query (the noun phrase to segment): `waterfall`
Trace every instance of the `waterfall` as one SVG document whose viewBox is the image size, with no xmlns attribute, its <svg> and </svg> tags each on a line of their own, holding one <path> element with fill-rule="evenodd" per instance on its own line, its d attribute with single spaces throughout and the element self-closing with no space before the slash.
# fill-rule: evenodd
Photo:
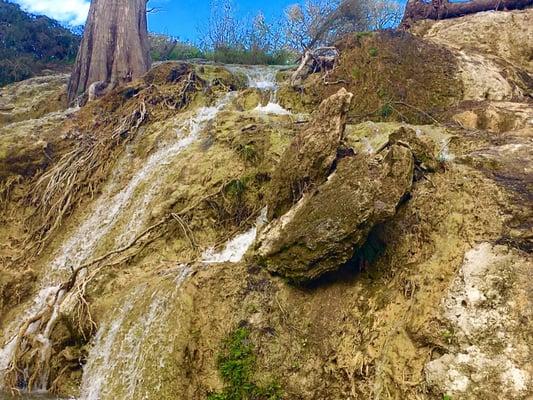
<svg viewBox="0 0 533 400">
<path fill-rule="evenodd" d="M 142 229 L 148 217 L 149 205 L 155 196 L 164 173 L 164 166 L 197 140 L 207 123 L 215 118 L 218 113 L 230 102 L 234 95 L 232 91 L 216 102 L 215 106 L 199 108 L 178 133 L 175 141 L 165 145 L 150 156 L 139 171 L 134 175 L 123 189 L 118 190 L 117 176 L 114 174 L 104 192 L 96 202 L 91 213 L 71 237 L 60 249 L 50 265 L 42 282 L 42 288 L 25 314 L 9 326 L 8 335 L 4 340 L 4 346 L 0 351 L 0 390 L 4 384 L 5 372 L 14 361 L 18 333 L 25 323 L 51 308 L 51 318 L 41 332 L 37 332 L 40 322 L 30 324 L 27 333 L 34 333 L 41 346 L 40 351 L 41 363 L 45 365 L 51 354 L 52 344 L 50 338 L 60 312 L 61 305 L 66 302 L 68 297 L 57 283 L 61 279 L 57 276 L 95 257 L 99 246 L 109 235 L 118 222 L 126 218 L 128 209 L 135 209 L 134 217 L 127 220 L 123 233 L 114 240 L 117 246 L 124 245 L 134 238 Z M 39 379 L 40 385 L 39 390 L 46 391 L 49 371 L 46 367 Z M 149 187 L 138 196 L 138 190 L 143 183 Z"/>
<path fill-rule="evenodd" d="M 163 340 L 171 341 L 166 325 L 169 319 L 175 314 L 181 287 L 191 272 L 191 268 L 186 265 L 180 265 L 173 273 L 175 278 L 168 282 L 162 283 L 155 289 L 144 286 L 136 288 L 131 295 L 127 297 L 123 306 L 107 321 L 102 324 L 97 333 L 84 370 L 81 391 L 81 400 L 95 400 L 119 398 L 130 399 L 141 397 L 143 388 L 138 386 L 143 383 L 143 372 L 151 365 L 147 358 L 151 356 L 160 357 L 157 361 L 153 359 L 160 367 L 164 366 L 165 358 L 159 355 L 156 346 L 160 346 L 168 351 L 167 347 L 163 345 Z M 146 389 L 154 392 L 158 390 L 157 384 Z M 155 382 L 160 378 L 156 377 Z"/>
<path fill-rule="evenodd" d="M 178 128 L 175 138 L 157 148 L 131 177 L 125 185 L 121 185 L 122 172 L 131 160 L 127 152 L 119 161 L 98 199 L 93 204 L 87 217 L 58 250 L 49 264 L 41 283 L 41 289 L 26 312 L 9 326 L 3 347 L 0 351 L 0 389 L 4 383 L 5 371 L 13 364 L 20 329 L 29 321 L 46 311 L 51 317 L 44 327 L 40 322 L 31 323 L 25 332 L 32 333 L 39 344 L 37 348 L 40 366 L 48 366 L 53 346 L 51 336 L 63 306 L 68 305 L 72 298 L 58 284 L 69 270 L 95 258 L 104 251 L 104 243 L 111 241 L 113 247 L 120 247 L 128 243 L 139 234 L 148 222 L 150 206 L 164 185 L 165 167 L 196 141 L 207 125 L 236 96 L 233 91 L 217 101 L 214 106 L 200 108 Z M 146 342 L 153 343 L 149 333 L 162 328 L 179 290 L 169 288 L 149 292 L 144 287 L 133 292 L 123 305 L 117 308 L 117 313 L 99 328 L 83 374 L 82 399 L 91 400 L 114 397 L 117 393 L 106 393 L 109 382 L 117 382 L 123 392 L 123 398 L 139 397 L 138 384 L 142 377 Z M 220 252 L 210 248 L 203 253 L 201 260 L 204 264 L 227 262 L 239 262 L 255 240 L 261 224 L 261 216 L 254 227 L 230 240 Z M 250 87 L 272 92 L 268 106 L 258 106 L 256 111 L 263 113 L 288 114 L 276 101 L 277 84 L 276 75 L 279 69 L 270 67 L 239 68 L 247 75 Z M 37 383 L 39 391 L 46 391 L 49 378 L 49 369 L 45 367 L 40 375 Z M 181 266 L 174 284 L 178 289 L 190 272 L 190 268 Z"/>
<path fill-rule="evenodd" d="M 202 262 L 206 264 L 212 264 L 229 262 L 234 263 L 240 262 L 257 237 L 259 231 L 267 221 L 267 208 L 264 208 L 261 212 L 260 216 L 257 218 L 256 223 L 249 231 L 238 235 L 229 241 L 220 252 L 216 252 L 214 248 L 207 249 L 202 255 Z"/>
<path fill-rule="evenodd" d="M 247 78 L 249 87 L 258 89 L 261 91 L 268 91 L 271 93 L 269 101 L 265 106 L 259 104 L 254 111 L 264 114 L 277 115 L 291 115 L 291 112 L 282 107 L 279 103 L 277 98 L 277 94 L 279 87 L 277 81 L 277 75 L 280 71 L 280 67 L 272 66 L 230 66 L 229 69 L 235 72 L 244 74 Z"/>
</svg>

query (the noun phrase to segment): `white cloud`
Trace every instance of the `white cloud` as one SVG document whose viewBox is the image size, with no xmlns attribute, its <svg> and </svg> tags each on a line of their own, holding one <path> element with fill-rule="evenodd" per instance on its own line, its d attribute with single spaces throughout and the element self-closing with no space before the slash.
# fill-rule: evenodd
<svg viewBox="0 0 533 400">
<path fill-rule="evenodd" d="M 90 5 L 90 0 L 14 0 L 18 3 L 27 11 L 37 14 L 43 14 L 51 18 L 74 25 L 80 25 L 85 23 L 88 13 Z"/>
</svg>

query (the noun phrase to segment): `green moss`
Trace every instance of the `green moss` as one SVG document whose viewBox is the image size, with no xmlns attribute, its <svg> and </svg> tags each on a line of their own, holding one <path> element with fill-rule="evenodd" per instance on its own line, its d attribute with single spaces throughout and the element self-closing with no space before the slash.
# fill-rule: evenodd
<svg viewBox="0 0 533 400">
<path fill-rule="evenodd" d="M 225 387 L 221 393 L 215 393 L 208 396 L 208 400 L 277 400 L 282 398 L 280 386 L 276 383 L 272 382 L 265 386 L 258 386 L 253 380 L 253 376 L 256 363 L 256 359 L 250 339 L 250 332 L 248 328 L 243 327 L 235 330 L 224 343 L 224 350 L 219 357 L 218 364 L 221 376 L 225 383 Z"/>
<path fill-rule="evenodd" d="M 224 190 L 225 190 L 225 193 L 231 196 L 239 196 L 243 194 L 245 192 L 247 184 L 247 179 L 246 178 L 243 178 L 239 179 L 234 179 L 229 182 L 226 186 Z"/>
<path fill-rule="evenodd" d="M 369 31 L 366 31 L 362 32 L 358 32 L 356 33 L 356 37 L 359 39 L 369 36 L 373 35 L 371 34 L 373 33 Z"/>
</svg>

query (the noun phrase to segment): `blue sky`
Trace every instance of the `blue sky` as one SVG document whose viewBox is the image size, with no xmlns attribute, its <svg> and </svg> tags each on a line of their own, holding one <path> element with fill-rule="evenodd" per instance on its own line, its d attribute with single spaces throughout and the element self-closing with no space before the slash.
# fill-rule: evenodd
<svg viewBox="0 0 533 400">
<path fill-rule="evenodd" d="M 149 31 L 173 35 L 185 40 L 198 40 L 198 28 L 207 22 L 210 8 L 210 0 L 149 0 L 149 7 L 158 7 L 162 9 L 157 13 L 149 15 Z M 89 7 L 90 0 L 11 0 L 21 5 L 26 10 L 38 14 L 44 14 L 65 23 L 76 25 L 82 24 L 85 20 Z M 280 16 L 287 5 L 297 3 L 299 0 L 234 0 L 238 13 L 243 16 L 252 16 L 261 11 L 269 18 Z"/>
<path fill-rule="evenodd" d="M 151 31 L 169 34 L 185 39 L 193 40 L 197 38 L 198 34 L 198 27 L 206 23 L 209 16 L 210 4 L 210 0 L 150 0 L 149 6 L 163 8 L 157 13 L 149 16 L 149 28 Z M 244 16 L 255 16 L 260 10 L 264 13 L 268 19 L 277 17 L 282 15 L 283 11 L 287 6 L 298 2 L 300 0 L 234 0 L 238 14 Z"/>
</svg>

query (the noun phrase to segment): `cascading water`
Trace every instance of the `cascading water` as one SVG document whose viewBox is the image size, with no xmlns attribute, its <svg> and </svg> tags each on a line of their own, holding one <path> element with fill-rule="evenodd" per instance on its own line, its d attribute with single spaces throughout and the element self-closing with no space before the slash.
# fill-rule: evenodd
<svg viewBox="0 0 533 400">
<path fill-rule="evenodd" d="M 63 305 L 68 303 L 69 295 L 57 284 L 70 268 L 75 268 L 96 257 L 103 252 L 102 244 L 110 239 L 114 247 L 120 247 L 128 243 L 139 234 L 149 219 L 150 205 L 164 186 L 166 166 L 185 149 L 196 141 L 205 127 L 235 97 L 233 91 L 220 99 L 213 107 L 201 107 L 181 127 L 175 141 L 163 145 L 152 154 L 132 176 L 125 186 L 121 186 L 121 170 L 131 162 L 131 157 L 128 153 L 120 160 L 102 194 L 95 202 L 87 218 L 61 247 L 49 265 L 42 282 L 42 288 L 25 314 L 9 327 L 4 347 L 0 351 L 0 389 L 4 379 L 3 373 L 15 362 L 17 341 L 22 340 L 21 329 L 28 321 L 35 319 L 41 313 L 49 311 L 52 315 L 44 327 L 38 322 L 30 324 L 25 332 L 33 334 L 40 344 L 39 348 L 41 368 L 50 360 L 52 349 L 51 335 Z M 118 310 L 116 315 L 100 326 L 84 370 L 81 399 L 90 400 L 113 398 L 142 398 L 142 388 L 138 385 L 142 378 L 147 356 L 146 347 L 156 346 L 150 333 L 166 329 L 166 322 L 175 308 L 180 287 L 191 271 L 188 266 L 180 266 L 175 274 L 177 277 L 170 287 L 153 289 L 141 288 L 134 292 Z M 254 241 L 265 214 L 263 212 L 256 225 L 248 231 L 228 242 L 221 252 L 209 249 L 204 252 L 200 261 L 206 264 L 225 262 L 239 262 Z M 257 111 L 263 113 L 288 114 L 276 103 L 276 80 L 277 68 L 254 68 L 238 71 L 246 73 L 250 87 L 271 92 L 271 102 L 265 107 L 258 106 Z M 49 378 L 49 369 L 44 367 L 38 378 L 38 390 L 46 391 Z M 134 299 L 148 299 L 149 303 Z M 277 113 L 276 106 L 283 110 Z M 158 385 L 156 376 L 154 385 Z"/>
<path fill-rule="evenodd" d="M 62 272 L 79 266 L 95 256 L 99 245 L 119 221 L 127 216 L 125 211 L 132 207 L 137 210 L 134 218 L 129 218 L 121 235 L 115 241 L 117 245 L 124 245 L 138 234 L 147 218 L 148 206 L 156 194 L 163 171 L 163 167 L 186 148 L 196 141 L 207 122 L 211 121 L 232 98 L 235 93 L 229 93 L 211 107 L 202 107 L 187 121 L 176 141 L 167 145 L 154 152 L 124 188 L 117 193 L 117 183 L 114 175 L 104 193 L 97 201 L 92 212 L 84 222 L 61 248 L 50 266 L 42 284 L 43 288 L 35 299 L 32 305 L 21 319 L 12 323 L 8 330 L 10 336 L 6 337 L 4 346 L 0 351 L 0 390 L 5 380 L 5 373 L 15 361 L 17 342 L 27 333 L 35 334 L 40 344 L 40 357 L 43 370 L 40 375 L 38 391 L 46 391 L 49 371 L 47 363 L 51 354 L 51 342 L 50 337 L 58 317 L 61 305 L 65 302 L 66 295 L 57 283 Z M 38 316 L 48 312 L 52 313 L 48 322 L 38 333 L 40 322 L 31 322 L 27 328 L 23 329 L 29 321 L 37 320 Z M 148 189 L 143 191 L 141 196 L 136 196 L 138 187 L 150 181 Z"/>
<path fill-rule="evenodd" d="M 240 262 L 252 244 L 253 244 L 257 237 L 258 232 L 267 220 L 267 208 L 264 208 L 257 220 L 255 225 L 248 231 L 237 236 L 228 242 L 220 252 L 216 252 L 214 248 L 207 249 L 202 255 L 202 262 L 206 264 L 214 264 L 228 262 L 235 263 Z"/>
<path fill-rule="evenodd" d="M 175 278 L 170 282 L 171 288 L 158 288 L 150 293 L 150 289 L 144 286 L 136 289 L 126 300 L 124 304 L 110 320 L 100 326 L 84 370 L 81 392 L 81 400 L 99 400 L 103 398 L 117 398 L 132 399 L 144 389 L 138 386 L 142 381 L 142 375 L 148 364 L 146 348 L 151 346 L 162 345 L 158 341 L 165 329 L 165 323 L 172 315 L 181 286 L 191 272 L 191 268 L 185 265 L 179 265 L 175 274 Z M 142 309 L 140 314 L 135 314 L 138 308 Z M 112 380 L 116 383 L 113 387 L 109 384 Z M 149 390 L 158 390 L 155 386 Z M 149 352 L 157 354 L 156 350 Z M 164 363 L 163 358 L 159 362 Z"/>
<path fill-rule="evenodd" d="M 262 91 L 270 91 L 270 98 L 268 103 L 264 106 L 260 104 L 254 110 L 262 114 L 281 115 L 289 115 L 292 113 L 280 105 L 277 98 L 278 86 L 277 79 L 277 75 L 280 71 L 280 67 L 272 66 L 256 66 L 252 67 L 238 66 L 231 66 L 230 69 L 235 72 L 244 74 L 247 78 L 249 87 L 258 89 Z"/>
</svg>

